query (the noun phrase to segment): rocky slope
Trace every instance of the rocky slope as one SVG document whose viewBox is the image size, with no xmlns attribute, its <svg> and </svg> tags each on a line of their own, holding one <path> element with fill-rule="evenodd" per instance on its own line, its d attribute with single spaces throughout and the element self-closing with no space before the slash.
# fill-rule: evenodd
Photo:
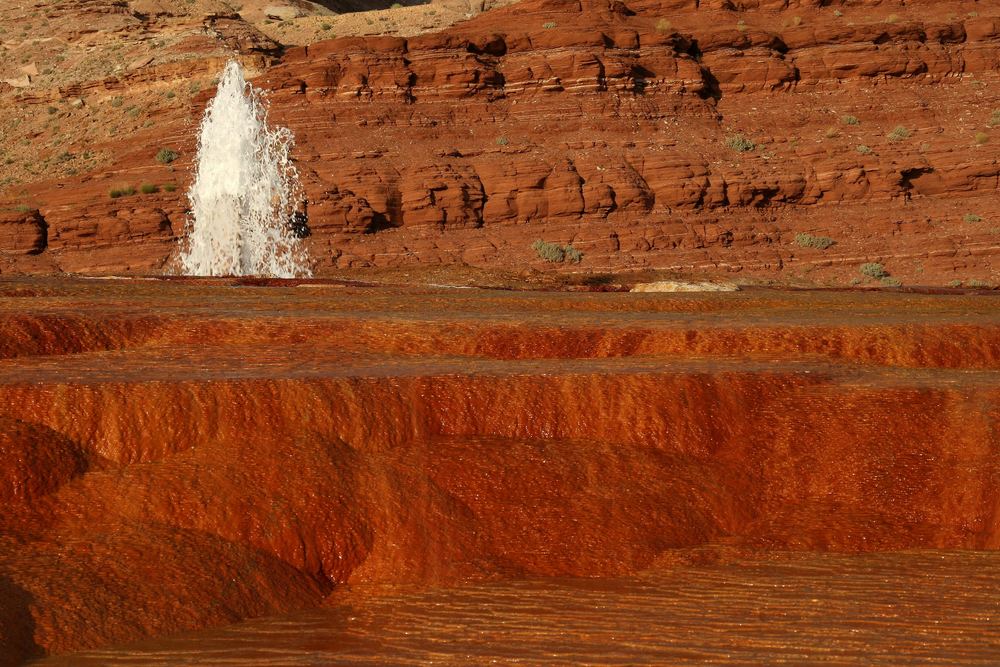
<svg viewBox="0 0 1000 667">
<path fill-rule="evenodd" d="M 843 285 L 880 279 L 888 283 L 986 285 L 1000 278 L 999 135 L 1000 8 L 981 2 L 644 1 L 526 0 L 436 32 L 411 36 L 342 37 L 293 47 L 266 36 L 235 14 L 211 19 L 226 48 L 237 48 L 271 98 L 273 119 L 294 129 L 312 234 L 307 241 L 316 274 L 391 267 L 455 265 L 486 268 L 600 272 L 649 269 Z M 120 126 L 130 140 L 86 135 L 44 168 L 7 186 L 0 238 L 6 270 L 155 273 L 169 271 L 185 222 L 184 190 L 191 174 L 197 118 L 211 92 L 208 88 L 157 105 L 149 121 Z M 211 77 L 224 51 L 217 38 L 212 55 L 126 73 L 56 93 L 22 92 L 14 98 L 25 116 L 44 117 L 49 104 L 60 127 L 85 125 L 81 115 L 96 107 L 106 114 L 89 119 L 98 130 L 124 90 L 173 90 L 191 76 Z M 545 262 L 532 246 L 537 239 L 580 251 L 581 261 Z M 110 199 L 109 190 L 145 184 L 161 191 Z M 181 158 L 167 167 L 154 159 L 163 146 L 179 151 Z M 875 278 L 858 272 L 863 263 L 881 264 Z M 92 165 L 67 167 L 89 152 Z M 28 147 L 49 135 L 42 131 L 28 138 Z M 58 99 L 83 99 L 80 110 Z"/>
</svg>

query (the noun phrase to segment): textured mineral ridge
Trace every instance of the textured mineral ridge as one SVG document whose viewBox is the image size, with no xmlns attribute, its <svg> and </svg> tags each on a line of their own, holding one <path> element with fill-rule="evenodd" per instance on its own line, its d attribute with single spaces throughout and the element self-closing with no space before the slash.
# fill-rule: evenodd
<svg viewBox="0 0 1000 667">
<path fill-rule="evenodd" d="M 437 32 L 412 36 L 351 36 L 284 48 L 233 16 L 210 16 L 202 33 L 216 36 L 216 51 L 198 59 L 194 41 L 179 43 L 164 62 L 60 90 L 19 93 L 16 102 L 36 115 L 55 100 L 80 95 L 89 108 L 102 108 L 116 95 L 163 90 L 221 67 L 220 43 L 238 51 L 270 98 L 272 119 L 294 130 L 312 234 L 306 241 L 317 276 L 350 270 L 447 266 L 592 273 L 654 268 L 718 278 L 848 285 L 867 278 L 857 271 L 862 263 L 881 263 L 894 283 L 991 285 L 998 277 L 1000 115 L 1000 8 L 994 3 L 959 1 L 659 0 L 523 0 Z M 106 137 L 66 148 L 72 156 L 87 148 L 108 157 L 107 168 L 46 181 L 44 174 L 6 192 L 10 204 L 0 216 L 0 250 L 5 271 L 157 274 L 171 269 L 186 221 L 184 192 L 192 173 L 197 121 L 213 90 L 204 89 L 184 105 L 174 101 L 123 139 Z M 584 254 L 580 263 L 543 261 L 530 246 L 537 239 L 573 247 Z M 110 199 L 110 187 L 169 182 L 178 189 Z M 155 153 L 168 145 L 182 154 L 171 166 L 156 164 Z M 155 29 L 159 14 L 142 14 L 146 31 Z"/>
<path fill-rule="evenodd" d="M 0 665 L 33 656 L 92 649 L 317 606 L 345 584 L 447 584 L 471 579 L 546 576 L 616 576 L 733 553 L 872 552 L 941 548 L 994 552 L 1000 544 L 997 479 L 1000 474 L 1000 309 L 993 293 L 939 295 L 848 291 L 769 291 L 621 294 L 353 287 L 329 282 L 287 287 L 238 286 L 228 281 L 23 280 L 0 283 L 0 622 Z"/>
</svg>

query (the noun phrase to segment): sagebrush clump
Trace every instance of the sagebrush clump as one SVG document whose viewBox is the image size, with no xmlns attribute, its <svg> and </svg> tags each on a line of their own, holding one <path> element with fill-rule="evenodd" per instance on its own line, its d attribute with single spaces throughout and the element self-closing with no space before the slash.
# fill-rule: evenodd
<svg viewBox="0 0 1000 667">
<path fill-rule="evenodd" d="M 795 242 L 801 247 L 809 247 L 824 250 L 832 246 L 836 243 L 833 238 L 822 236 L 816 236 L 806 233 L 800 233 L 795 235 Z"/>
<path fill-rule="evenodd" d="M 125 196 L 130 196 L 136 194 L 136 189 L 131 186 L 123 186 L 110 190 L 109 194 L 110 198 L 115 199 Z"/>
<path fill-rule="evenodd" d="M 895 143 L 900 142 L 910 137 L 911 133 L 909 129 L 901 125 L 895 128 L 889 133 L 886 136 L 889 141 Z"/>
<path fill-rule="evenodd" d="M 863 263 L 859 269 L 860 273 L 870 278 L 877 279 L 881 279 L 888 276 L 888 272 L 881 263 Z"/>
<path fill-rule="evenodd" d="M 740 134 L 730 135 L 726 140 L 726 146 L 731 149 L 738 152 L 748 152 L 753 150 L 756 148 L 756 144 L 751 140 Z"/>
<path fill-rule="evenodd" d="M 559 263 L 567 261 L 571 263 L 579 263 L 583 258 L 583 253 L 578 250 L 569 244 L 563 246 L 556 243 L 548 242 L 538 239 L 530 246 L 535 251 L 539 257 L 547 262 L 555 263 Z"/>
<path fill-rule="evenodd" d="M 177 152 L 168 148 L 161 148 L 156 155 L 157 162 L 164 164 L 169 164 L 176 160 L 179 156 Z"/>
</svg>

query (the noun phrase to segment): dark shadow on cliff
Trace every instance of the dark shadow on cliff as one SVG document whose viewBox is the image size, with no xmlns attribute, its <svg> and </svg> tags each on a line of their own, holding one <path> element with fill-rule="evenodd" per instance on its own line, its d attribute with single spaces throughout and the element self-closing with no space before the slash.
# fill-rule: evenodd
<svg viewBox="0 0 1000 667">
<path fill-rule="evenodd" d="M 33 597 L 5 575 L 0 575 L 0 667 L 13 667 L 33 658 L 38 658 L 44 655 L 43 649 L 34 642 L 35 623 L 30 608 Z"/>
</svg>

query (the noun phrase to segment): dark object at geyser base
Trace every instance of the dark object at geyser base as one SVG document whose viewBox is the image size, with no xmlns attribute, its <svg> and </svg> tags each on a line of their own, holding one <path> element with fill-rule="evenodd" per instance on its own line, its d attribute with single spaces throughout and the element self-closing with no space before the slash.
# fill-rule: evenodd
<svg viewBox="0 0 1000 667">
<path fill-rule="evenodd" d="M 290 228 L 295 237 L 300 239 L 305 238 L 311 235 L 311 231 L 308 224 L 308 215 L 303 211 L 295 211 L 292 215 L 290 221 Z"/>
</svg>

